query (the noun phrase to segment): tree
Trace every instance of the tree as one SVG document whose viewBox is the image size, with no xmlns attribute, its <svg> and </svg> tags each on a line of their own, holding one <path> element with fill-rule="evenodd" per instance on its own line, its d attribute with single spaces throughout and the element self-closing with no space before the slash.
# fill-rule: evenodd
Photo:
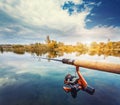
<svg viewBox="0 0 120 105">
<path fill-rule="evenodd" d="M 49 37 L 48 35 L 46 38 L 46 42 L 47 44 L 51 42 L 50 38 Z"/>
</svg>

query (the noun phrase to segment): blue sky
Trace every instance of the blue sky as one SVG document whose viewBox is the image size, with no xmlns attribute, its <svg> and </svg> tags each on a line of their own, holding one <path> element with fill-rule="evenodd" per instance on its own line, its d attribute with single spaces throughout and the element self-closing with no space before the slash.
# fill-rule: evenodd
<svg viewBox="0 0 120 105">
<path fill-rule="evenodd" d="M 27 43 L 44 42 L 45 39 L 48 34 L 52 39 L 53 39 L 67 43 L 74 43 L 79 42 L 88 43 L 94 41 L 98 42 L 99 41 L 108 41 L 106 40 L 110 39 L 113 41 L 120 41 L 120 10 L 119 12 L 120 4 L 120 0 L 67 0 L 51 0 L 47 1 L 43 0 L 1 0 L 0 3 L 0 44 L 7 43 Z"/>
</svg>

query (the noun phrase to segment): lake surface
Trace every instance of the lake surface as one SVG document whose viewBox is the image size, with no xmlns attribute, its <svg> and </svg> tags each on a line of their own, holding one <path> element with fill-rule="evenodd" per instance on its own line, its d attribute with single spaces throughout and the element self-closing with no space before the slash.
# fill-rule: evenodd
<svg viewBox="0 0 120 105">
<path fill-rule="evenodd" d="M 120 105 L 120 75 L 116 74 L 97 71 L 91 70 L 84 68 L 80 68 L 83 75 L 87 81 L 89 85 L 90 85 L 96 89 L 96 91 L 94 95 L 90 95 L 85 92 L 81 91 L 78 92 L 78 95 L 76 99 L 72 98 L 70 94 L 65 93 L 63 89 L 62 90 L 63 85 L 63 81 L 66 74 L 70 73 L 74 75 L 75 73 L 75 67 L 70 65 L 63 64 L 60 62 L 51 61 L 49 62 L 46 60 L 41 60 L 37 57 L 30 54 L 26 53 L 23 55 L 18 55 L 13 53 L 7 52 L 2 53 L 4 54 L 0 54 L 0 105 Z M 82 59 L 87 59 L 91 60 L 92 59 L 101 61 L 105 62 L 109 62 L 120 63 L 120 59 L 119 57 L 115 57 L 109 56 L 111 57 L 104 58 L 104 56 L 96 56 L 82 55 L 78 57 L 79 56 L 76 57 L 74 53 L 72 54 L 67 54 L 62 57 L 57 58 L 59 59 L 63 58 Z"/>
</svg>

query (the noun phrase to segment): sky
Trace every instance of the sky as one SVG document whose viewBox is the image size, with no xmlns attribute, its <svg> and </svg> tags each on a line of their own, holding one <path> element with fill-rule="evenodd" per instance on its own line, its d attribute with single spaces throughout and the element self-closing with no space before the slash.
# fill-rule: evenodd
<svg viewBox="0 0 120 105">
<path fill-rule="evenodd" d="M 28 44 L 37 42 L 41 42 L 44 43 L 47 36 L 49 35 L 51 39 L 66 43 L 73 44 L 77 42 L 88 43 L 93 42 L 91 41 L 101 42 L 105 42 L 109 39 L 112 41 L 120 41 L 120 10 L 119 12 L 120 4 L 120 0 L 46 0 L 48 1 L 42 0 L 0 0 L 0 44 L 11 44 L 15 43 L 20 44 Z"/>
</svg>

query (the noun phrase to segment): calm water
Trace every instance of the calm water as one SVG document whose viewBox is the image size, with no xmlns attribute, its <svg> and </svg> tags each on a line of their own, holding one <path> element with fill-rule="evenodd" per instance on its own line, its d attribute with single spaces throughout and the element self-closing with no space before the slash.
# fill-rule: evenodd
<svg viewBox="0 0 120 105">
<path fill-rule="evenodd" d="M 68 73 L 74 74 L 75 72 L 75 67 L 70 65 L 63 64 L 59 62 L 52 61 L 48 62 L 49 61 L 45 60 L 38 61 L 38 58 L 36 58 L 27 53 L 23 55 L 19 55 L 11 53 L 2 53 L 4 54 L 0 54 L 0 105 L 120 105 L 120 75 L 116 74 L 108 73 L 81 68 L 81 71 L 83 75 L 86 79 L 89 84 L 96 89 L 96 93 L 92 96 L 82 91 L 78 92 L 78 97 L 75 99 L 72 98 L 70 94 L 66 94 L 62 89 L 64 76 Z M 67 58 L 84 59 L 92 59 L 107 62 L 105 61 L 111 62 L 120 63 L 120 58 L 111 57 L 107 57 L 105 60 L 103 56 L 99 57 L 97 56 L 91 57 L 87 55 L 83 55 L 79 57 L 75 57 L 73 53 L 68 55 L 63 56 Z"/>
</svg>

